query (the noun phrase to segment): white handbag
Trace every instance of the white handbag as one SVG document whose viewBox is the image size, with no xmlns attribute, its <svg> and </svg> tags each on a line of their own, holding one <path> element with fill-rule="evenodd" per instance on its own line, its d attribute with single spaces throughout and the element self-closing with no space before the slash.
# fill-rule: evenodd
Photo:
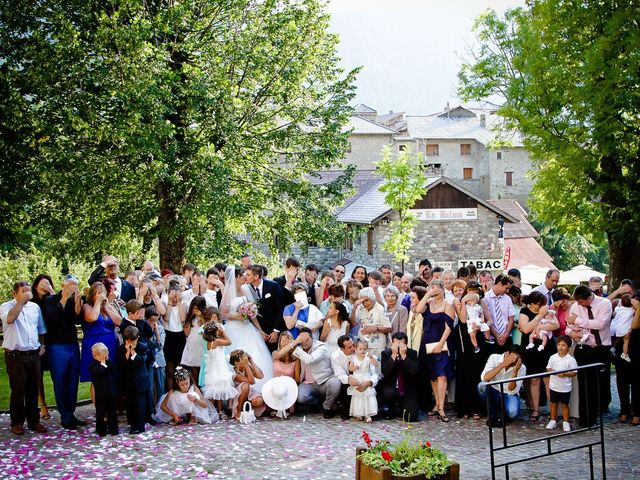
<svg viewBox="0 0 640 480">
<path fill-rule="evenodd" d="M 245 401 L 241 412 L 239 421 L 244 424 L 248 424 L 252 423 L 256 421 L 256 417 L 253 409 L 249 401 Z"/>
</svg>

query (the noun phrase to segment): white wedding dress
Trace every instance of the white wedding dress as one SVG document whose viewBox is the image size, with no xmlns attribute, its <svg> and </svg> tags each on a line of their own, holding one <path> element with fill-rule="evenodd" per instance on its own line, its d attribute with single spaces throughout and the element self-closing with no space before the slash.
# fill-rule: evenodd
<svg viewBox="0 0 640 480">
<path fill-rule="evenodd" d="M 240 349 L 248 353 L 252 358 L 256 364 L 262 371 L 264 375 L 263 379 L 257 380 L 254 387 L 257 391 L 261 391 L 261 387 L 265 382 L 273 377 L 272 357 L 266 344 L 262 336 L 250 320 L 235 320 L 226 318 L 225 321 L 225 332 L 231 341 L 231 345 L 226 347 L 227 359 L 233 350 Z M 233 295 L 233 298 L 228 298 L 229 312 L 232 315 L 237 314 L 239 307 L 247 301 L 246 297 Z M 225 274 L 225 295 L 226 289 L 231 288 L 235 289 L 235 271 L 229 266 Z M 231 281 L 227 272 L 232 269 L 233 281 Z"/>
</svg>

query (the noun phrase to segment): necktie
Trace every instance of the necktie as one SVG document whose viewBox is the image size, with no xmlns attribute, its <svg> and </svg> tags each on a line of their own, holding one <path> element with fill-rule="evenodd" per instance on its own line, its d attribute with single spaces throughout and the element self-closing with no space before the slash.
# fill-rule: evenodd
<svg viewBox="0 0 640 480">
<path fill-rule="evenodd" d="M 494 310 L 495 316 L 495 323 L 496 329 L 499 333 L 503 333 L 504 329 L 504 316 L 501 308 L 500 301 L 500 297 L 495 297 L 495 306 Z"/>
<path fill-rule="evenodd" d="M 261 299 L 260 291 L 258 287 L 254 287 L 256 294 L 258 299 Z"/>
<path fill-rule="evenodd" d="M 550 289 L 547 293 L 548 300 L 548 304 L 549 306 L 552 305 L 553 301 L 552 296 L 552 292 Z"/>
<path fill-rule="evenodd" d="M 602 341 L 601 339 L 599 330 L 591 329 L 590 331 L 594 336 L 597 346 L 601 346 L 602 345 Z M 594 317 L 591 306 L 587 306 L 586 309 L 587 309 L 588 317 L 591 321 L 595 318 Z"/>
</svg>

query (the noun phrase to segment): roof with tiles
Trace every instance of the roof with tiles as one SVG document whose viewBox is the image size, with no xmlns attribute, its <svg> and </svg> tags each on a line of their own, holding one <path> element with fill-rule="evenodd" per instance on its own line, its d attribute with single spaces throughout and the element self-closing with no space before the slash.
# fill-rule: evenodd
<svg viewBox="0 0 640 480">
<path fill-rule="evenodd" d="M 517 200 L 513 199 L 501 199 L 499 200 L 489 200 L 488 202 L 500 209 L 508 213 L 515 218 L 519 220 L 517 223 L 505 223 L 504 228 L 504 239 L 521 238 L 537 238 L 539 235 L 535 228 L 529 222 L 527 213 Z"/>
<path fill-rule="evenodd" d="M 488 144 L 497 138 L 497 133 L 493 129 L 501 119 L 491 110 L 457 107 L 445 111 L 423 116 L 406 116 L 407 130 L 407 135 L 412 138 L 425 139 L 464 139 L 475 140 L 484 145 Z M 523 147 L 522 138 L 515 132 L 511 137 L 504 139 L 515 147 Z M 484 115 L 485 126 L 481 125 L 481 115 Z"/>
</svg>

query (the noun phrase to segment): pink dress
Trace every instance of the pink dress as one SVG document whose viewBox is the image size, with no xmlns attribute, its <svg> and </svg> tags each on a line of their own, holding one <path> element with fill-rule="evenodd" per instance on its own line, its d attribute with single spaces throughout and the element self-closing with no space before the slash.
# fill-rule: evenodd
<svg viewBox="0 0 640 480">
<path fill-rule="evenodd" d="M 287 376 L 293 378 L 295 381 L 295 366 L 296 362 L 285 363 L 278 360 L 273 360 L 273 377 L 282 376 Z"/>
</svg>

